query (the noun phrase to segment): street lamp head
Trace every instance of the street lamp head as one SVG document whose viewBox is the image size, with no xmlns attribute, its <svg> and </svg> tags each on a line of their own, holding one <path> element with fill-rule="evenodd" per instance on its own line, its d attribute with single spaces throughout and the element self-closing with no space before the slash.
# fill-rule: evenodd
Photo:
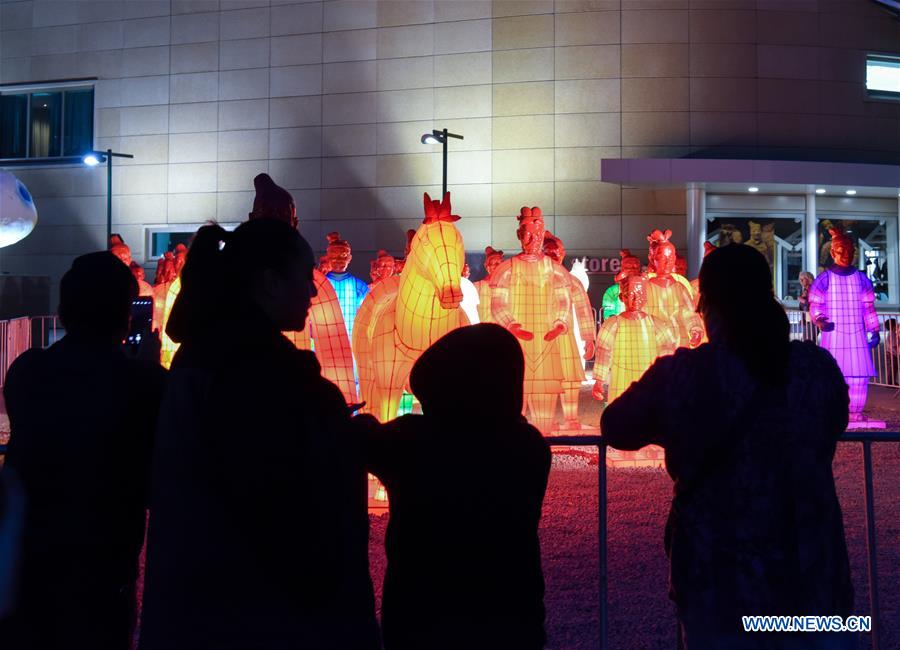
<svg viewBox="0 0 900 650">
<path fill-rule="evenodd" d="M 90 152 L 83 156 L 83 163 L 88 166 L 96 166 L 106 160 L 106 156 L 95 152 Z"/>
<path fill-rule="evenodd" d="M 427 133 L 422 135 L 421 140 L 421 144 L 442 144 L 443 137 L 437 134 L 433 133 Z"/>
</svg>

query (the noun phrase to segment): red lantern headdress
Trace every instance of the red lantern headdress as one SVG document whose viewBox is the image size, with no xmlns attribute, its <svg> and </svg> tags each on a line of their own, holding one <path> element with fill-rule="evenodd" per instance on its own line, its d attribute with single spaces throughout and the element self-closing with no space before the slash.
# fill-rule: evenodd
<svg viewBox="0 0 900 650">
<path fill-rule="evenodd" d="M 424 210 L 425 214 L 424 223 L 428 224 L 440 221 L 453 222 L 459 220 L 460 216 L 451 214 L 450 192 L 448 190 L 440 202 L 431 199 L 428 193 L 424 193 Z"/>
</svg>

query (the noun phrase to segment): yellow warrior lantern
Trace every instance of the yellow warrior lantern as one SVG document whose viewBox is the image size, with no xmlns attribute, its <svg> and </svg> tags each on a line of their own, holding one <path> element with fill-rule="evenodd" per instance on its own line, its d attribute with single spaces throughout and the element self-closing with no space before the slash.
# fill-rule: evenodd
<svg viewBox="0 0 900 650">
<path fill-rule="evenodd" d="M 451 214 L 450 193 L 446 192 L 442 201 L 432 201 L 428 194 L 424 195 L 425 219 L 410 241 L 409 251 L 398 280 L 395 295 L 377 309 L 373 307 L 371 315 L 362 315 L 371 321 L 363 327 L 358 314 L 356 327 L 365 332 L 365 338 L 355 337 L 357 358 L 368 355 L 372 375 L 360 368 L 361 393 L 369 402 L 369 410 L 383 422 L 396 417 L 402 393 L 407 384 L 410 371 L 415 360 L 435 341 L 448 332 L 469 323 L 460 307 L 463 298 L 460 286 L 465 254 L 462 237 L 454 224 L 460 217 Z M 385 294 L 394 290 L 386 284 Z"/>
</svg>

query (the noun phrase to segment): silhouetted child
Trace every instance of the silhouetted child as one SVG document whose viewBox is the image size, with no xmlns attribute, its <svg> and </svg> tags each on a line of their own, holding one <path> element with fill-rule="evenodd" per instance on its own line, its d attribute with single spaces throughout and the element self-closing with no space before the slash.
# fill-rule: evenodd
<svg viewBox="0 0 900 650">
<path fill-rule="evenodd" d="M 164 372 L 160 366 L 127 358 L 120 345 L 128 330 L 131 302 L 139 290 L 130 270 L 108 251 L 79 256 L 61 280 L 59 314 L 67 334 L 47 350 L 29 349 L 11 366 L 4 392 L 12 429 L 6 465 L 16 471 L 24 489 L 26 504 L 24 561 L 18 606 L 0 645 L 5 650 L 40 648 L 127 650 L 131 642 L 138 555 L 143 542 L 152 438 L 160 402 Z"/>
<path fill-rule="evenodd" d="M 389 650 L 412 648 L 543 648 L 544 594 L 538 527 L 551 461 L 550 451 L 536 428 L 522 417 L 524 361 L 520 345 L 510 333 L 496 324 L 481 324 L 452 331 L 423 353 L 410 374 L 411 389 L 421 402 L 424 415 L 406 415 L 372 432 L 368 449 L 369 469 L 386 485 L 391 509 L 386 540 L 388 564 L 384 586 L 382 619 L 385 647 Z"/>
</svg>

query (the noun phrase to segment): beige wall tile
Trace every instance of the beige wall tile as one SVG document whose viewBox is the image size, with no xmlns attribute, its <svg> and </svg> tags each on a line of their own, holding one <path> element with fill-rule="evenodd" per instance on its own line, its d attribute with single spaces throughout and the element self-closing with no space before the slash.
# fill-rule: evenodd
<svg viewBox="0 0 900 650">
<path fill-rule="evenodd" d="M 346 93 L 348 94 L 322 95 L 322 115 L 324 124 L 340 124 L 373 123 L 373 116 L 377 115 L 376 93 Z"/>
<path fill-rule="evenodd" d="M 254 161 L 221 162 L 217 164 L 218 186 L 219 191 L 253 191 L 253 179 L 257 174 L 265 172 L 271 174 L 276 183 L 286 188 L 284 179 L 268 165 L 266 160 Z"/>
<path fill-rule="evenodd" d="M 376 124 L 361 124 L 357 125 L 329 126 L 322 130 L 323 156 L 355 156 L 374 155 L 376 151 Z"/>
<path fill-rule="evenodd" d="M 217 143 L 218 135 L 215 131 L 207 133 L 195 133 L 173 134 L 169 136 L 169 163 L 183 163 L 217 161 Z"/>
<path fill-rule="evenodd" d="M 492 156 L 490 151 L 456 151 L 448 156 L 448 182 L 454 185 L 491 183 L 492 174 Z M 437 167 L 436 174 L 440 175 L 442 171 L 442 163 L 436 156 L 435 163 Z"/>
<path fill-rule="evenodd" d="M 487 245 L 491 245 L 491 226 L 492 219 L 488 216 L 479 216 L 471 215 L 467 219 L 459 221 L 456 225 L 463 238 L 464 243 L 467 252 L 472 252 L 481 253 Z M 466 189 L 467 193 L 474 186 L 468 185 Z M 473 277 L 476 270 L 472 269 Z"/>
<path fill-rule="evenodd" d="M 684 189 L 666 190 L 658 190 L 642 188 L 622 188 L 622 215 L 674 214 L 684 214 L 686 209 L 686 195 Z"/>
<path fill-rule="evenodd" d="M 301 65 L 273 68 L 269 68 L 270 78 L 270 97 L 278 97 L 312 95 L 320 95 L 323 91 L 322 85 L 323 65 Z"/>
<path fill-rule="evenodd" d="M 240 222 L 246 220 L 248 215 L 252 208 L 255 192 L 218 192 L 214 195 L 216 200 L 216 219 L 220 222 L 229 223 Z"/>
<path fill-rule="evenodd" d="M 270 101 L 270 108 L 269 115 L 271 128 L 318 125 L 322 124 L 322 107 L 324 102 L 322 96 L 311 96 L 307 97 L 273 98 Z"/>
<path fill-rule="evenodd" d="M 557 115 L 555 119 L 555 141 L 557 147 L 610 146 L 621 146 L 621 130 L 619 114 L 615 113 L 593 113 L 591 114 L 579 114 Z"/>
<path fill-rule="evenodd" d="M 430 133 L 434 127 L 433 120 L 425 121 L 399 122 L 377 123 L 377 154 L 384 154 L 423 153 L 433 151 L 435 149 L 421 143 L 421 136 L 426 133 Z M 456 140 L 453 141 L 454 151 L 459 145 Z M 468 140 L 469 134 L 465 132 L 465 136 Z"/>
<path fill-rule="evenodd" d="M 492 47 L 492 19 L 484 20 L 469 20 L 458 22 L 435 23 L 434 28 L 434 54 L 448 54 L 469 52 L 490 51 Z"/>
<path fill-rule="evenodd" d="M 169 75 L 161 76 L 136 77 L 121 80 L 121 106 L 143 106 L 165 104 L 169 104 Z"/>
<path fill-rule="evenodd" d="M 758 45 L 757 49 L 758 59 L 758 73 L 761 78 L 815 79 L 819 77 L 820 48 L 812 47 L 771 45 Z"/>
<path fill-rule="evenodd" d="M 757 43 L 757 20 L 762 21 L 766 13 L 746 10 L 699 10 L 690 12 L 690 40 L 695 43 Z M 761 27 L 760 34 L 770 31 L 770 27 Z"/>
<path fill-rule="evenodd" d="M 432 153 L 381 155 L 377 156 L 377 176 L 376 185 L 383 186 L 432 185 L 441 181 L 439 173 L 435 173 L 435 161 L 439 154 Z"/>
<path fill-rule="evenodd" d="M 218 161 L 258 160 L 267 159 L 269 155 L 269 133 L 267 129 L 260 129 L 256 130 L 230 131 L 218 133 Z"/>
<path fill-rule="evenodd" d="M 387 91 L 377 93 L 377 121 L 381 122 L 427 120 L 434 116 L 434 91 L 430 89 L 415 90 Z"/>
<path fill-rule="evenodd" d="M 557 81 L 555 85 L 555 109 L 557 113 L 611 112 L 620 110 L 620 79 L 592 79 L 585 80 Z"/>
<path fill-rule="evenodd" d="M 538 49 L 512 50 L 507 51 L 493 52 L 493 81 L 496 83 L 547 80 L 553 79 L 554 71 L 554 55 L 553 48 L 540 48 Z"/>
<path fill-rule="evenodd" d="M 428 24 L 397 27 L 379 28 L 377 38 L 377 54 L 379 58 L 411 57 L 429 55 L 434 53 L 434 25 Z"/>
<path fill-rule="evenodd" d="M 324 31 L 330 31 L 371 28 L 377 26 L 377 3 L 369 0 L 337 0 L 324 3 Z"/>
<path fill-rule="evenodd" d="M 335 32 L 324 34 L 324 62 L 333 62 L 367 60 L 376 58 L 376 40 L 377 30 L 372 29 L 368 30 L 358 30 Z"/>
<path fill-rule="evenodd" d="M 153 193 L 166 191 L 165 172 L 168 172 L 168 193 L 215 192 L 217 187 L 217 162 L 204 162 L 202 163 L 172 164 L 161 166 L 163 172 L 162 176 L 163 180 L 161 186 L 158 182 L 148 186 L 140 185 L 131 192 L 125 190 L 123 181 L 123 193 Z M 126 171 L 124 167 L 120 172 Z M 120 177 L 124 175 L 120 173 Z"/>
<path fill-rule="evenodd" d="M 280 36 L 269 39 L 271 43 L 271 66 L 299 65 L 321 63 L 323 59 L 322 54 L 323 43 L 321 34 L 305 34 L 301 35 Z"/>
<path fill-rule="evenodd" d="M 304 189 L 308 188 L 315 189 L 322 186 L 322 164 L 320 159 L 312 158 L 286 159 L 269 161 L 269 173 L 278 184 L 287 189 Z M 255 174 L 250 174 L 252 187 L 252 179 Z"/>
<path fill-rule="evenodd" d="M 430 23 L 434 22 L 434 4 L 432 0 L 382 0 L 378 2 L 377 13 L 377 19 L 379 27 L 406 25 Z"/>
<path fill-rule="evenodd" d="M 690 144 L 701 146 L 726 146 L 755 145 L 757 138 L 756 113 L 692 112 L 690 116 Z"/>
<path fill-rule="evenodd" d="M 487 183 L 467 184 L 462 192 L 454 193 L 452 199 L 453 211 L 462 217 L 461 221 L 466 221 L 475 217 L 489 217 L 492 213 L 492 185 Z M 460 228 L 466 242 L 466 250 L 473 250 L 473 242 L 468 241 L 466 231 Z M 486 242 L 481 248 L 487 245 Z"/>
<path fill-rule="evenodd" d="M 556 182 L 555 187 L 556 206 L 555 210 L 556 214 L 573 216 L 584 215 L 618 214 L 621 210 L 621 190 L 619 186 L 598 181 L 566 181 L 564 182 Z"/>
<path fill-rule="evenodd" d="M 204 72 L 175 75 L 170 75 L 170 102 L 175 103 L 205 102 L 218 100 L 219 84 L 219 72 Z"/>
<path fill-rule="evenodd" d="M 630 215 L 622 218 L 622 246 L 630 248 L 641 257 L 646 258 L 647 235 L 654 229 L 671 229 L 673 233 L 670 240 L 678 247 L 684 248 L 686 240 L 686 220 L 684 215 Z"/>
<path fill-rule="evenodd" d="M 322 31 L 323 19 L 323 3 L 319 2 L 296 4 L 277 6 L 273 6 L 270 11 L 271 19 L 271 36 L 290 34 L 313 33 Z"/>
<path fill-rule="evenodd" d="M 689 12 L 682 10 L 642 10 L 638 11 L 622 11 L 622 43 L 687 43 L 689 39 Z"/>
<path fill-rule="evenodd" d="M 318 157 L 322 155 L 322 127 L 314 126 L 310 127 L 302 127 L 275 129 L 269 129 L 269 157 L 272 159 Z"/>
<path fill-rule="evenodd" d="M 263 7 L 234 11 L 224 11 L 220 13 L 220 40 L 228 40 L 265 37 L 269 36 L 270 16 L 268 7 Z"/>
<path fill-rule="evenodd" d="M 591 180 L 600 180 L 600 161 L 605 158 L 620 158 L 619 147 L 588 147 L 566 148 L 557 147 L 555 151 L 555 180 L 560 181 Z"/>
<path fill-rule="evenodd" d="M 622 80 L 622 110 L 628 112 L 655 111 L 688 111 L 690 106 L 690 95 L 689 78 L 630 78 Z"/>
<path fill-rule="evenodd" d="M 493 116 L 545 114 L 554 112 L 554 81 L 532 82 L 497 84 L 493 85 Z"/>
<path fill-rule="evenodd" d="M 733 77 L 752 77 L 756 75 L 757 69 L 757 57 L 756 46 L 752 44 L 695 44 L 691 44 L 690 55 L 690 69 L 692 77 L 710 76 Z"/>
<path fill-rule="evenodd" d="M 554 117 L 550 115 L 527 115 L 513 117 L 494 117 L 492 124 L 492 141 L 494 149 L 533 149 L 554 146 Z"/>
<path fill-rule="evenodd" d="M 434 10 L 435 22 L 471 20 L 487 18 L 491 18 L 492 14 L 491 2 L 487 2 L 484 0 L 434 0 Z"/>
<path fill-rule="evenodd" d="M 816 113 L 821 100 L 821 82 L 815 80 L 757 79 L 758 111 L 765 112 Z"/>
<path fill-rule="evenodd" d="M 555 16 L 555 45 L 560 46 L 615 44 L 620 43 L 620 31 L 621 13 L 617 11 L 600 11 L 592 12 L 559 14 Z"/>
<path fill-rule="evenodd" d="M 250 128 L 265 128 L 269 126 L 270 105 L 280 100 L 258 99 L 253 100 L 242 100 L 223 102 L 218 102 L 218 127 L 219 131 L 232 130 L 238 130 Z"/>
<path fill-rule="evenodd" d="M 492 83 L 492 52 L 481 52 L 436 56 L 434 58 L 434 83 L 436 87 L 441 87 L 461 85 Z"/>
<path fill-rule="evenodd" d="M 123 76 L 129 77 L 170 74 L 169 46 L 126 49 L 122 51 L 121 72 Z"/>
<path fill-rule="evenodd" d="M 124 21 L 124 30 L 123 35 L 124 47 L 144 47 L 170 44 L 170 18 L 166 16 Z M 68 30 L 73 29 L 73 25 L 67 27 L 51 28 L 47 30 L 34 30 L 34 37 L 39 40 L 35 43 L 37 47 L 41 40 L 40 32 L 45 32 L 48 41 L 55 41 L 58 46 L 65 43 L 67 39 Z M 33 53 L 52 53 L 39 51 L 36 47 Z"/>
<path fill-rule="evenodd" d="M 328 219 L 352 219 L 369 220 L 375 217 L 376 203 L 373 198 L 375 190 L 367 188 L 358 189 L 350 188 L 346 189 L 321 189 L 321 217 Z M 320 246 L 324 249 L 324 243 L 313 242 L 314 248 Z"/>
<path fill-rule="evenodd" d="M 395 90 L 421 88 L 432 88 L 434 84 L 434 56 L 379 60 L 376 67 L 377 85 L 377 90 Z"/>
<path fill-rule="evenodd" d="M 434 100 L 433 115 L 435 119 L 481 117 L 487 117 L 491 116 L 492 94 L 492 87 L 487 85 L 479 86 L 465 86 L 441 88 L 434 89 Z"/>
<path fill-rule="evenodd" d="M 168 162 L 168 136 L 161 134 L 154 135 L 144 135 L 123 137 L 118 139 L 119 151 L 130 152 L 140 152 L 139 157 L 133 160 L 125 159 L 116 160 L 122 164 L 164 164 Z"/>
<path fill-rule="evenodd" d="M 324 74 L 324 93 L 360 92 L 374 91 L 376 87 L 377 68 L 375 61 L 360 61 L 356 62 L 333 63 L 325 65 Z"/>
<path fill-rule="evenodd" d="M 322 188 L 328 188 L 345 187 L 349 188 L 372 187 L 376 185 L 376 156 L 360 156 L 356 157 L 348 156 L 336 158 L 322 158 Z"/>
<path fill-rule="evenodd" d="M 556 218 L 556 236 L 561 238 L 569 250 L 576 250 L 580 248 L 589 250 L 604 247 L 608 247 L 614 250 L 618 249 L 622 240 L 622 219 L 615 215 L 593 215 L 589 216 L 560 214 Z"/>
<path fill-rule="evenodd" d="M 171 224 L 184 223 L 200 223 L 217 218 L 217 196 L 215 192 L 207 192 L 203 193 L 195 193 L 173 194 L 168 197 L 166 216 L 166 222 Z M 246 209 L 245 216 L 250 211 Z"/>
<path fill-rule="evenodd" d="M 500 150 L 493 151 L 493 179 L 498 182 L 536 182 L 553 180 L 553 149 L 540 149 Z"/>
<path fill-rule="evenodd" d="M 684 145 L 690 143 L 689 113 L 683 112 L 674 112 L 670 113 L 622 113 L 622 146 L 628 146 Z"/>
<path fill-rule="evenodd" d="M 493 19 L 492 46 L 495 51 L 502 50 L 543 47 L 550 47 L 554 45 L 554 16 L 550 14 L 540 14 L 542 15 L 519 16 Z"/>
<path fill-rule="evenodd" d="M 131 135 L 159 134 L 168 132 L 168 106 L 149 106 L 147 107 L 133 107 L 123 108 L 119 110 L 120 135 L 124 136 Z"/>
<path fill-rule="evenodd" d="M 600 45 L 598 46 L 563 47 L 555 47 L 555 77 L 558 80 L 592 78 L 616 78 L 620 76 L 620 45 Z"/>
<path fill-rule="evenodd" d="M 269 96 L 269 69 L 254 69 L 249 70 L 223 71 L 219 73 L 219 99 L 225 100 L 242 99 L 265 98 Z"/>
<path fill-rule="evenodd" d="M 554 198 L 554 182 L 536 182 L 527 184 L 519 183 L 493 183 L 492 188 L 492 214 L 496 217 L 513 217 L 511 231 L 502 235 L 506 237 L 511 236 L 515 245 L 507 253 L 514 254 L 520 251 L 515 233 L 516 228 L 514 216 L 518 215 L 522 206 L 540 206 L 545 213 L 553 214 Z"/>
<path fill-rule="evenodd" d="M 175 16 L 171 17 L 171 41 L 173 45 L 177 44 L 211 42 L 217 41 L 219 37 L 219 13 L 199 13 Z"/>
<path fill-rule="evenodd" d="M 268 38 L 249 39 L 228 41 L 221 41 L 220 46 L 219 67 L 223 70 L 267 67 L 269 63 L 270 42 Z"/>
<path fill-rule="evenodd" d="M 691 111 L 755 111 L 757 103 L 757 79 L 701 78 L 691 79 Z"/>
<path fill-rule="evenodd" d="M 170 74 L 193 72 L 213 71 L 218 70 L 219 48 L 216 42 L 179 45 L 171 45 L 170 64 Z"/>
<path fill-rule="evenodd" d="M 553 13 L 553 0 L 493 0 L 492 5 L 492 11 L 495 18 L 499 17 L 532 14 L 549 13 Z"/>
<path fill-rule="evenodd" d="M 627 44 L 622 46 L 622 77 L 688 77 L 690 68 L 689 46 L 681 44 Z"/>
</svg>

